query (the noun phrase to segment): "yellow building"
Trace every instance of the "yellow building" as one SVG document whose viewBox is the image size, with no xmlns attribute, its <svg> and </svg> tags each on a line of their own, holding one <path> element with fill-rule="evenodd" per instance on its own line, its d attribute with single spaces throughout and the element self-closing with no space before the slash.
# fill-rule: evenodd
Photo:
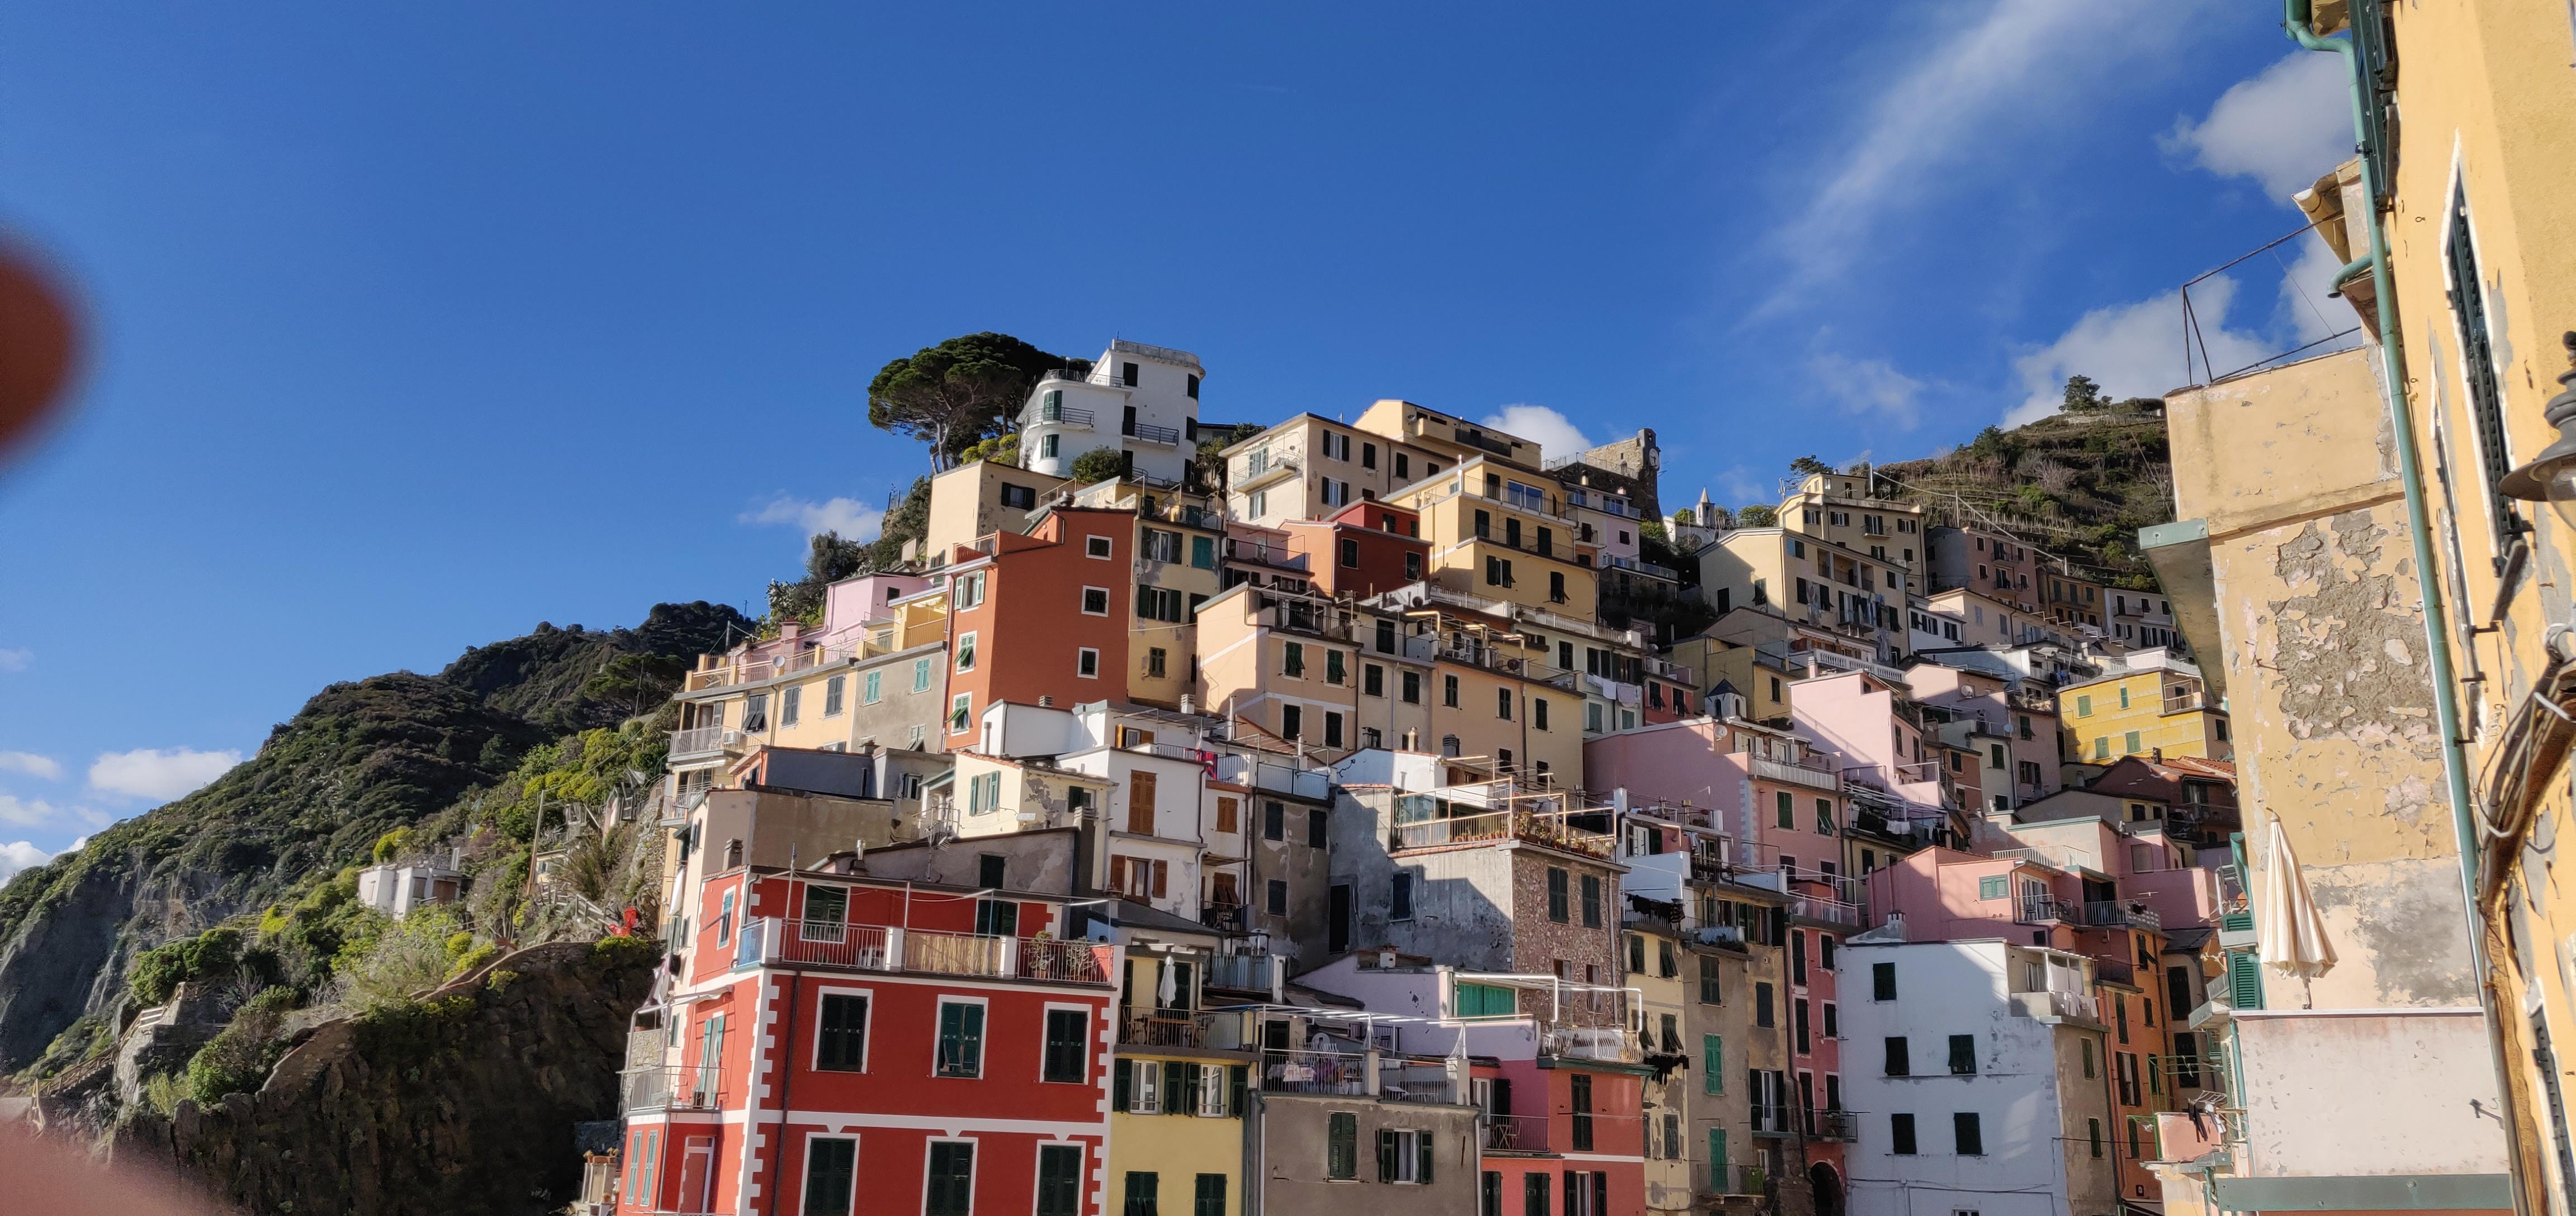
<svg viewBox="0 0 2576 1216">
<path fill-rule="evenodd" d="M 1744 528 L 1724 532 L 1700 556 L 1702 598 L 1720 617 L 1739 608 L 1754 608 L 1800 625 L 1839 632 L 1854 640 L 1874 661 L 1889 662 L 1906 649 L 1904 566 L 1782 528 Z"/>
<path fill-rule="evenodd" d="M 1201 605 L 1196 629 L 1198 705 L 1206 710 L 1330 759 L 1365 745 L 1360 738 L 1357 701 L 1364 672 L 1358 660 L 1358 611 L 1345 602 L 1237 584 Z"/>
<path fill-rule="evenodd" d="M 2100 764 L 2131 755 L 2152 754 L 2226 760 L 2234 756 L 2227 713 L 2207 691 L 2197 667 L 2165 657 L 2157 665 L 2113 671 L 2094 679 L 2063 686 L 2057 697 L 2063 724 L 2083 763 Z"/>
<path fill-rule="evenodd" d="M 1363 498 L 1382 498 L 1395 489 L 1456 466 L 1458 459 L 1449 453 L 1454 443 L 1435 448 L 1404 441 L 1400 413 L 1371 411 L 1383 431 L 1367 429 L 1372 415 L 1364 415 L 1361 425 L 1346 425 L 1309 413 L 1297 415 L 1222 450 L 1227 466 L 1228 507 L 1235 522 L 1260 527 L 1324 518 Z"/>
<path fill-rule="evenodd" d="M 2179 522 L 2141 535 L 2184 631 L 2234 711 L 2251 892 L 2283 858 L 2265 847 L 2275 815 L 2338 956 L 2330 971 L 2304 982 L 2281 973 L 2283 945 L 2230 929 L 2227 1006 L 2264 1006 L 2264 1016 L 2232 1018 L 2228 1077 L 2247 1076 L 2237 1169 L 2214 1180 L 2219 1208 L 2263 1208 L 2271 1195 L 2335 1193 L 2349 1206 L 2406 1207 L 2437 1184 L 2451 1209 L 2565 1212 L 2575 1171 L 2562 1047 L 2576 1031 L 2572 889 L 2554 876 L 2554 845 L 2570 824 L 2565 630 L 2576 623 L 2576 513 L 2543 503 L 2560 467 L 2541 461 L 2576 399 L 2557 401 L 2576 304 L 2576 96 L 2567 88 L 2572 32 L 2564 5 L 2482 0 L 2436 5 L 2289 0 L 2291 36 L 2343 69 L 2360 157 L 2329 166 L 2295 199 L 2330 257 L 2361 348 L 2203 383 L 2167 396 Z M 2406 1137 L 2358 1155 L 2343 1137 L 2351 1092 L 2411 1113 Z"/>
<path fill-rule="evenodd" d="M 1388 496 L 1389 504 L 1418 512 L 1421 538 L 1429 543 L 1426 578 L 1444 591 L 1498 601 L 1588 621 L 1597 613 L 1597 590 L 1593 565 L 1599 546 L 1578 541 L 1579 524 L 1567 511 L 1562 489 L 1553 481 L 1506 463 L 1480 456 L 1434 479 L 1419 481 Z"/>
<path fill-rule="evenodd" d="M 1912 503 L 1873 497 L 1868 474 L 1812 473 L 1781 499 L 1777 517 L 1782 527 L 1898 567 L 1906 578 L 1901 590 L 1917 594 L 1924 592 L 1930 559 L 1923 507 Z"/>
<path fill-rule="evenodd" d="M 1689 1211 L 1695 1207 L 1693 1162 L 1705 1160 L 1705 1141 L 1694 1137 L 1691 1105 L 1693 1089 L 1710 1060 L 1694 1060 L 1687 1019 L 1699 978 L 1687 964 L 1696 961 L 1683 947 L 1683 926 L 1688 914 L 1680 902 L 1665 904 L 1633 898 L 1622 911 L 1622 984 L 1637 991 L 1635 1031 L 1647 1063 L 1666 1065 L 1643 1083 L 1642 1107 L 1646 1208 L 1650 1211 Z"/>
<path fill-rule="evenodd" d="M 1208 954 L 1130 949 L 1122 982 L 1118 1042 L 1113 1061 L 1106 1211 L 1237 1212 L 1244 1210 L 1241 1170 L 1245 1144 L 1242 1113 L 1254 1058 L 1246 1038 L 1233 1032 L 1246 1017 L 1240 1013 L 1205 1013 Z"/>
<path fill-rule="evenodd" d="M 826 641 L 790 622 L 780 637 L 744 645 L 723 656 L 703 656 L 698 670 L 688 673 L 678 696 L 681 729 L 674 735 L 668 764 L 674 773 L 695 774 L 761 746 L 851 751 L 873 746 L 894 749 L 935 746 L 945 684 L 947 593 L 942 587 L 886 602 L 873 618 Z"/>
<path fill-rule="evenodd" d="M 1133 702 L 1175 709 L 1183 696 L 1193 692 L 1190 663 L 1196 648 L 1194 620 L 1199 607 L 1220 590 L 1226 535 L 1221 505 L 1213 496 L 1186 492 L 1178 487 L 1132 476 L 1081 488 L 1074 496 L 1076 506 L 1135 511 L 1134 582 L 1126 696 Z"/>
</svg>

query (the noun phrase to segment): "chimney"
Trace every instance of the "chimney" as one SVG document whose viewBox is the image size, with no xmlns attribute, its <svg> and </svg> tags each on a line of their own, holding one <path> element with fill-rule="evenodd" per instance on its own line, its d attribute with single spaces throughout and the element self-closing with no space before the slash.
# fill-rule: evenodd
<svg viewBox="0 0 2576 1216">
<path fill-rule="evenodd" d="M 1038 700 L 1039 707 L 1053 707 L 1054 701 L 1052 695 L 1041 695 Z"/>
<path fill-rule="evenodd" d="M 2162 747 L 2151 748 L 2151 762 L 2158 765 L 2163 764 Z"/>
<path fill-rule="evenodd" d="M 801 622 L 792 620 L 781 623 L 781 640 L 792 641 L 799 637 L 802 627 Z"/>
</svg>

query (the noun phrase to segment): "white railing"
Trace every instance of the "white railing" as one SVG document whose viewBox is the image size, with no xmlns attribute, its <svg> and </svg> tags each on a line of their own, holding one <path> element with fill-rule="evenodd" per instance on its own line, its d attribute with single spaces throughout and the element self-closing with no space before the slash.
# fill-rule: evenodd
<svg viewBox="0 0 2576 1216">
<path fill-rule="evenodd" d="M 683 756 L 711 753 L 718 751 L 724 728 L 720 726 L 708 726 L 675 731 L 671 734 L 668 754 L 675 758 Z"/>
<path fill-rule="evenodd" d="M 736 941 L 735 966 L 783 965 L 907 972 L 1087 984 L 1107 983 L 1106 947 L 1088 941 L 967 934 L 814 921 L 788 923 L 776 918 L 756 918 L 745 923 Z"/>
<path fill-rule="evenodd" d="M 2054 990 L 2011 993 L 2010 1000 L 2012 1011 L 2016 1016 L 2074 1018 L 2099 1021 L 2099 1009 L 2094 997 L 2088 994 Z"/>
</svg>

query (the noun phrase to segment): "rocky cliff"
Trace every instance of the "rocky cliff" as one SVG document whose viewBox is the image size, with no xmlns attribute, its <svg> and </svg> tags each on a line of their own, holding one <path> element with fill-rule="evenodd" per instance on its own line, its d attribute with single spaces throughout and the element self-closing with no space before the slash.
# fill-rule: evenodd
<svg viewBox="0 0 2576 1216">
<path fill-rule="evenodd" d="M 243 1211 L 441 1216 L 559 1211 L 577 1192 L 582 1161 L 574 1140 L 576 1123 L 615 1117 L 628 1018 L 649 992 L 658 953 L 648 942 L 614 937 L 594 944 L 552 943 L 513 953 L 421 1001 L 315 1027 L 281 1058 L 257 1094 L 235 1093 L 211 1108 L 183 1099 L 169 1117 L 137 1109 L 118 1131 L 115 1151 L 175 1168 L 184 1181 Z"/>
<path fill-rule="evenodd" d="M 396 827 L 416 825 L 507 774 L 529 750 L 574 729 L 611 723 L 662 704 L 694 654 L 716 649 L 750 623 L 729 608 L 702 603 L 657 605 L 640 628 L 594 631 L 543 626 L 529 636 L 469 651 L 437 676 L 398 673 L 330 686 L 274 731 L 254 757 L 202 791 L 96 833 L 84 848 L 21 875 L 0 890 L 0 1072 L 60 1067 L 102 1048 L 120 1024 L 127 966 L 140 951 L 272 903 L 309 878 L 361 862 L 377 837 Z"/>
</svg>

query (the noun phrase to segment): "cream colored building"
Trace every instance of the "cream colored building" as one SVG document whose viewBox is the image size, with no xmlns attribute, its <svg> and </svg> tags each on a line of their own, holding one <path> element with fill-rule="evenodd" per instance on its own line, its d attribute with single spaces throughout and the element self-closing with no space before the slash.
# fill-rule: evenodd
<svg viewBox="0 0 2576 1216">
<path fill-rule="evenodd" d="M 945 564 L 956 546 L 973 544 L 978 538 L 999 530 L 1026 535 L 1039 504 L 1069 483 L 1066 479 L 1011 465 L 978 460 L 941 473 L 932 479 L 928 521 L 920 548 L 921 560 L 932 566 Z"/>
<path fill-rule="evenodd" d="M 1387 496 L 1389 503 L 1418 513 L 1421 538 L 1429 543 L 1427 580 L 1447 592 L 1507 603 L 1589 622 L 1597 615 L 1597 588 L 1592 564 L 1599 546 L 1579 540 L 1579 524 L 1568 512 L 1561 486 L 1550 480 L 1494 458 L 1477 456 L 1431 480 L 1418 481 Z"/>
<path fill-rule="evenodd" d="M 1872 496 L 1867 474 L 1827 473 L 1811 474 L 1784 496 L 1777 510 L 1780 527 L 1828 542 L 1898 569 L 1904 576 L 1900 592 L 1922 594 L 1930 561 L 1924 509 L 1916 504 Z"/>
<path fill-rule="evenodd" d="M 1754 608 L 1794 622 L 1847 635 L 1878 662 L 1889 662 L 1906 647 L 1905 572 L 1903 565 L 1875 558 L 1834 543 L 1781 528 L 1752 528 L 1727 531 L 1699 554 L 1702 599 L 1722 617 L 1738 608 Z"/>
<path fill-rule="evenodd" d="M 1226 448 L 1222 454 L 1227 463 L 1227 506 L 1234 520 L 1260 527 L 1274 527 L 1285 522 L 1321 519 L 1364 497 L 1382 498 L 1405 485 L 1456 466 L 1458 460 L 1443 450 L 1408 442 L 1392 431 L 1380 432 L 1304 412 Z"/>
</svg>

